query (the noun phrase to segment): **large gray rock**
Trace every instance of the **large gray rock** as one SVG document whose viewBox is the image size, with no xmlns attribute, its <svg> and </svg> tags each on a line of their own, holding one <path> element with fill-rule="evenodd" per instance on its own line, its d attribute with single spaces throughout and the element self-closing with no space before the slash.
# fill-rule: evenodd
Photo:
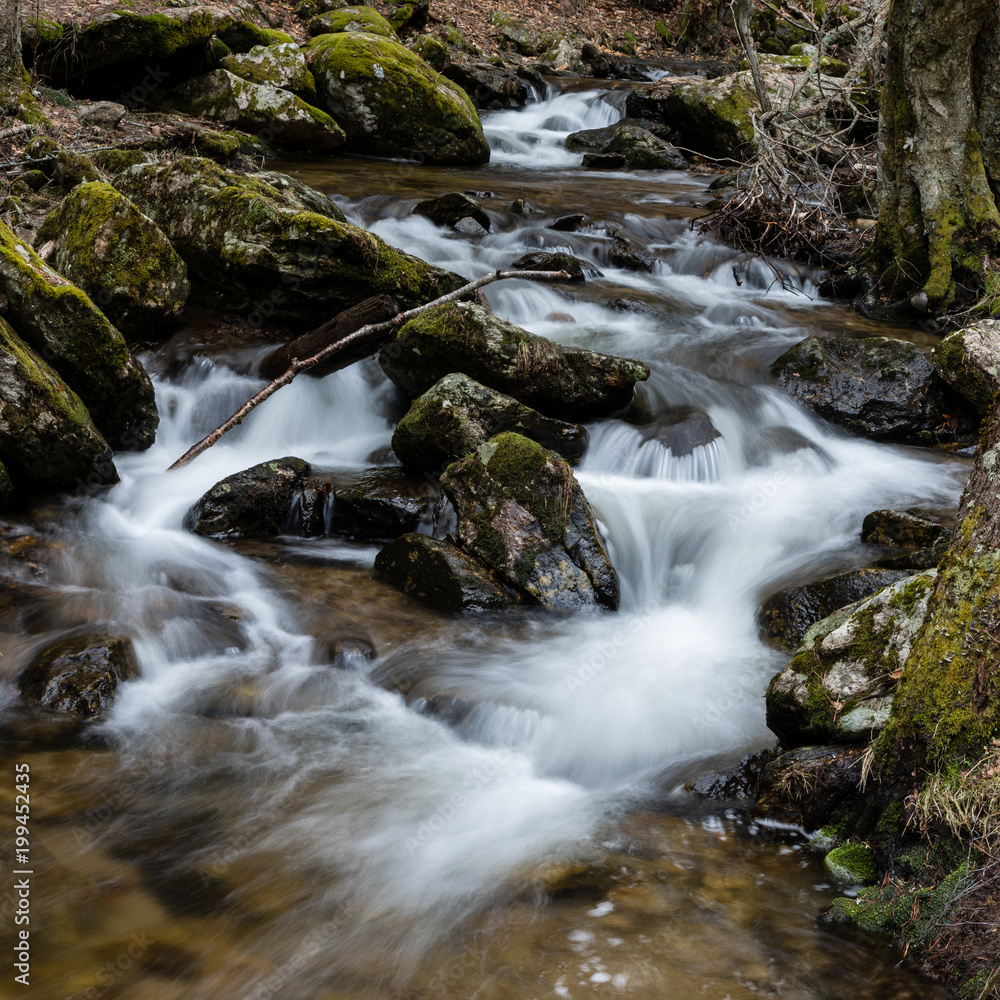
<svg viewBox="0 0 1000 1000">
<path fill-rule="evenodd" d="M 177 321 L 190 292 L 186 266 L 162 232 L 125 197 L 108 184 L 93 182 L 78 185 L 45 219 L 36 236 L 36 247 L 52 242 L 51 260 L 56 269 L 86 292 L 125 335 L 144 338 Z"/>
<path fill-rule="evenodd" d="M 314 201 L 305 202 L 293 188 L 226 171 L 208 159 L 185 157 L 167 165 L 149 164 L 135 166 L 120 174 L 117 185 L 163 230 L 187 264 L 196 292 L 216 306 L 250 310 L 251 323 L 257 316 L 317 324 L 375 294 L 386 293 L 405 307 L 420 304 L 464 285 L 463 279 L 394 249 L 367 231 L 318 213 Z"/>
<path fill-rule="evenodd" d="M 787 745 L 868 741 L 888 722 L 894 691 L 905 666 L 914 638 L 922 625 L 937 572 L 933 570 L 901 580 L 871 597 L 839 611 L 812 627 L 787 668 L 772 679 L 767 692 L 767 725 Z"/>
<path fill-rule="evenodd" d="M 12 484 L 24 492 L 97 486 L 114 483 L 118 480 L 110 449 L 94 424 L 80 399 L 45 362 L 38 358 L 5 321 L 0 317 L 0 450 L 5 468 L 3 490 L 9 497 Z"/>
<path fill-rule="evenodd" d="M 457 537 L 462 548 L 488 566 L 500 579 L 524 592 L 550 609 L 573 609 L 603 605 L 615 609 L 619 601 L 619 578 L 608 556 L 589 505 L 568 464 L 533 441 L 515 433 L 504 433 L 490 440 L 466 458 L 449 466 L 440 482 L 457 515 Z"/>
<path fill-rule="evenodd" d="M 931 350 L 930 361 L 943 379 L 957 392 L 972 405 L 978 414 L 985 415 L 990 409 L 1000 386 L 1000 321 L 986 319 L 948 335 Z"/>
<path fill-rule="evenodd" d="M 950 391 L 915 344 L 884 337 L 860 339 L 810 337 L 791 348 L 772 364 L 771 372 L 788 393 L 826 419 L 843 426 L 854 435 L 878 439 L 899 439 L 925 443 L 949 440 L 970 429 L 967 406 Z"/>
<path fill-rule="evenodd" d="M 442 611 L 451 612 L 480 611 L 504 607 L 517 602 L 485 567 L 449 542 L 420 534 L 411 533 L 402 536 L 380 551 L 375 560 L 375 567 L 385 579 L 404 593 Z"/>
<path fill-rule="evenodd" d="M 420 395 L 448 373 L 461 372 L 483 384 L 511 396 L 551 417 L 592 419 L 615 412 L 631 402 L 635 383 L 647 379 L 650 371 L 642 362 L 599 354 L 579 348 L 564 347 L 530 333 L 472 303 L 448 303 L 429 310 L 405 324 L 379 355 L 379 363 L 392 381 L 411 396 Z"/>
<path fill-rule="evenodd" d="M 235 53 L 225 57 L 220 62 L 220 68 L 252 83 L 267 85 L 291 91 L 308 100 L 315 95 L 315 80 L 298 45 L 294 43 L 280 43 L 267 46 L 254 46 L 248 53 Z"/>
<path fill-rule="evenodd" d="M 265 141 L 276 145 L 321 152 L 340 147 L 346 140 L 345 133 L 327 113 L 308 104 L 296 95 L 271 85 L 250 82 L 224 69 L 219 69 L 186 82 L 161 99 L 161 103 L 193 115 L 215 121 L 237 129 L 258 134 Z"/>
<path fill-rule="evenodd" d="M 85 404 L 96 427 L 113 448 L 139 451 L 152 445 L 158 421 L 153 386 L 141 364 L 133 357 L 120 333 L 82 290 L 61 276 L 6 227 L 0 223 L 0 298 L 6 299 L 5 316 L 23 340 L 54 369 Z"/>
<path fill-rule="evenodd" d="M 317 36 L 305 49 L 316 81 L 320 104 L 348 134 L 348 150 L 389 157 L 412 156 L 436 164 L 480 164 L 489 161 L 489 151 L 476 110 L 462 90 L 397 41 L 367 33 L 342 32 Z"/>
<path fill-rule="evenodd" d="M 465 456 L 496 435 L 506 431 L 515 432 L 533 440 L 573 462 L 581 459 L 588 442 L 587 430 L 581 426 L 548 418 L 511 397 L 487 388 L 465 375 L 454 373 L 445 376 L 412 403 L 410 409 L 396 427 L 392 440 L 393 451 L 405 466 L 428 471 L 437 471 L 445 464 Z"/>
</svg>

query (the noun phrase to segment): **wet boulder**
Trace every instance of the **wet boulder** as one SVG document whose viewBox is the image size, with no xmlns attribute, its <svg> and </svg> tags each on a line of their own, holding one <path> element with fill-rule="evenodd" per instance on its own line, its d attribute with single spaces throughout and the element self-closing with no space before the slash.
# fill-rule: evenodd
<svg viewBox="0 0 1000 1000">
<path fill-rule="evenodd" d="M 587 430 L 581 426 L 549 418 L 512 398 L 482 385 L 465 375 L 454 373 L 445 376 L 412 403 L 410 409 L 396 427 L 392 440 L 393 451 L 405 466 L 428 471 L 438 471 L 442 466 L 474 451 L 491 438 L 503 432 L 515 432 L 533 440 L 573 462 L 581 459 L 588 442 Z"/>
<path fill-rule="evenodd" d="M 60 275 L 6 227 L 0 224 L 0 297 L 6 300 L 5 316 L 25 342 L 50 365 L 84 403 L 94 424 L 112 447 L 125 450 L 143 450 L 153 443 L 158 420 L 152 383 L 139 362 L 133 357 L 120 333 L 82 290 Z"/>
<path fill-rule="evenodd" d="M 588 168 L 642 170 L 681 170 L 687 167 L 686 158 L 673 146 L 645 128 L 629 124 L 619 124 L 611 138 L 598 149 L 584 156 L 583 165 Z"/>
<path fill-rule="evenodd" d="M 861 540 L 867 544 L 881 548 L 885 554 L 877 560 L 876 566 L 887 569 L 927 569 L 937 565 L 943 557 L 951 540 L 952 532 L 943 525 L 920 515 L 907 511 L 881 510 L 867 514 L 862 525 Z"/>
<path fill-rule="evenodd" d="M 227 477 L 211 488 L 186 513 L 183 524 L 186 529 L 200 535 L 217 536 L 269 537 L 281 534 L 288 529 L 293 503 L 311 469 L 310 464 L 293 456 L 259 464 Z"/>
<path fill-rule="evenodd" d="M 794 649 L 800 644 L 811 627 L 836 611 L 865 598 L 909 576 L 905 570 L 865 568 L 806 585 L 794 587 L 776 594 L 765 602 L 758 617 L 759 623 L 766 638 L 779 648 Z"/>
<path fill-rule="evenodd" d="M 410 533 L 400 537 L 381 550 L 375 559 L 375 568 L 386 580 L 402 592 L 439 610 L 448 612 L 484 611 L 517 603 L 488 569 L 447 540 L 436 539 L 422 534 Z"/>
<path fill-rule="evenodd" d="M 333 214 L 319 214 L 314 200 L 304 201 L 292 187 L 229 172 L 208 159 L 185 157 L 168 164 L 134 165 L 119 176 L 117 186 L 162 229 L 187 264 L 196 295 L 218 307 L 251 310 L 250 316 L 317 324 L 375 294 L 386 293 L 404 306 L 418 305 L 462 286 L 465 280 L 395 249 L 364 230 L 338 220 Z"/>
<path fill-rule="evenodd" d="M 989 412 L 1000 385 L 1000 321 L 986 319 L 948 335 L 931 350 L 930 360 L 937 372 L 952 389 L 968 401 L 981 417 Z"/>
<path fill-rule="evenodd" d="M 386 467 L 369 469 L 354 473 L 341 473 L 328 478 L 332 485 L 324 533 L 371 541 L 387 541 L 416 530 L 422 523 L 429 522 L 436 498 L 436 491 L 422 478 L 408 475 L 398 468 Z M 311 483 L 307 479 L 303 493 L 308 492 Z"/>
<path fill-rule="evenodd" d="M 609 251 L 609 261 L 613 265 L 627 270 L 653 272 L 655 268 L 656 260 L 652 252 L 642 239 L 628 233 L 621 227 L 617 225 L 612 225 L 607 227 L 608 234 L 611 238 L 611 245 Z"/>
<path fill-rule="evenodd" d="M 722 436 L 714 426 L 708 416 L 700 411 L 682 408 L 670 412 L 651 423 L 640 428 L 645 440 L 655 440 L 676 457 L 683 457 L 692 454 L 697 448 L 705 447 Z"/>
<path fill-rule="evenodd" d="M 850 817 L 856 819 L 859 796 L 860 761 L 865 748 L 844 746 L 808 746 L 782 753 L 766 764 L 761 775 L 751 816 L 787 823 L 812 831 Z"/>
<path fill-rule="evenodd" d="M 583 283 L 588 275 L 602 277 L 602 273 L 590 262 L 576 257 L 567 253 L 557 252 L 535 251 L 524 255 L 516 260 L 511 265 L 511 270 L 550 271 L 564 271 L 568 273 L 572 282 Z"/>
<path fill-rule="evenodd" d="M 428 218 L 438 226 L 454 226 L 463 219 L 470 218 L 474 220 L 487 232 L 491 226 L 491 220 L 478 201 L 460 192 L 454 192 L 418 202 L 414 207 L 414 213 Z"/>
<path fill-rule="evenodd" d="M 88 633 L 66 637 L 44 649 L 22 673 L 18 680 L 24 702 L 57 711 L 88 717 L 98 716 L 110 708 L 121 683 L 139 677 L 139 668 L 130 639 L 119 636 Z"/>
<path fill-rule="evenodd" d="M 879 440 L 891 439 L 930 443 L 943 439 L 952 439 L 964 429 L 970 429 L 967 406 L 942 382 L 927 359 L 914 344 L 885 337 L 860 339 L 810 337 L 789 349 L 773 363 L 770 370 L 785 391 L 822 417 L 845 428 L 854 435 Z"/>
<path fill-rule="evenodd" d="M 555 454 L 517 433 L 502 433 L 479 447 L 474 453 L 448 467 L 440 482 L 457 515 L 456 535 L 462 548 L 488 566 L 502 581 L 523 591 L 547 608 L 568 610 L 601 605 L 616 609 L 619 601 L 619 579 L 605 548 L 589 504 L 569 465 Z"/>
<path fill-rule="evenodd" d="M 9 495 L 13 486 L 22 492 L 103 486 L 119 481 L 110 450 L 79 397 L 66 385 L 54 370 L 37 356 L 4 319 L 0 318 L 0 455 L 3 459 L 5 492 Z"/>
<path fill-rule="evenodd" d="M 36 236 L 36 247 L 51 243 L 50 259 L 55 268 L 99 303 L 103 312 L 126 336 L 145 338 L 177 321 L 190 291 L 186 265 L 157 226 L 125 197 L 106 183 L 85 183 L 78 186 L 45 219 Z"/>
<path fill-rule="evenodd" d="M 293 42 L 266 46 L 254 46 L 248 53 L 234 53 L 223 58 L 220 62 L 221 69 L 250 82 L 291 91 L 307 100 L 315 97 L 315 80 L 298 45 Z"/>
<path fill-rule="evenodd" d="M 936 575 L 935 570 L 903 579 L 863 601 L 844 608 L 811 627 L 789 665 L 771 680 L 766 697 L 768 727 L 787 745 L 869 741 L 887 723 L 896 686 L 903 671 L 914 639 L 923 622 Z"/>
<path fill-rule="evenodd" d="M 309 35 L 314 36 L 344 32 L 362 32 L 397 40 L 396 33 L 388 21 L 371 6 L 353 5 L 322 13 L 313 18 L 308 25 Z"/>
<path fill-rule="evenodd" d="M 463 60 L 459 62 L 449 62 L 439 70 L 447 78 L 458 84 L 470 98 L 478 110 L 505 110 L 523 108 L 531 98 L 533 89 L 544 92 L 544 81 L 535 74 L 485 62 Z M 421 48 L 420 53 L 426 60 L 431 61 Z"/>
<path fill-rule="evenodd" d="M 399 42 L 374 34 L 341 32 L 316 36 L 306 48 L 306 56 L 316 79 L 319 103 L 347 133 L 347 150 L 388 157 L 417 156 L 432 164 L 480 164 L 488 162 L 490 153 L 476 110 L 462 89 L 433 70 L 426 62 Z"/>
<path fill-rule="evenodd" d="M 626 117 L 610 125 L 571 133 L 565 138 L 565 147 L 572 152 L 595 153 L 603 151 L 621 128 L 628 126 L 641 128 L 666 141 L 669 137 L 669 128 L 654 120 Z"/>
<path fill-rule="evenodd" d="M 379 354 L 379 363 L 390 379 L 411 397 L 419 396 L 447 374 L 460 372 L 493 389 L 505 393 L 547 415 L 563 419 L 592 419 L 616 412 L 631 402 L 635 383 L 647 379 L 650 371 L 642 362 L 605 355 L 578 348 L 562 346 L 532 334 L 472 303 L 447 303 L 427 311 L 405 324 Z"/>
<path fill-rule="evenodd" d="M 185 82 L 160 100 L 164 105 L 241 130 L 259 134 L 267 141 L 276 145 L 321 152 L 340 147 L 346 140 L 345 133 L 329 115 L 289 92 L 270 85 L 250 82 L 224 69 L 218 70 Z"/>
</svg>

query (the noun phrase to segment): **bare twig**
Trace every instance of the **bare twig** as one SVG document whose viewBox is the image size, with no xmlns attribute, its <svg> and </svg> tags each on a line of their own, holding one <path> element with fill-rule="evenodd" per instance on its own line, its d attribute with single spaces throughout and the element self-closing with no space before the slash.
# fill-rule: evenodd
<svg viewBox="0 0 1000 1000">
<path fill-rule="evenodd" d="M 499 271 L 485 275 L 452 292 L 425 304 L 402 313 L 382 323 L 370 324 L 325 347 L 310 357 L 293 360 L 288 369 L 243 404 L 236 412 L 171 465 L 168 472 L 183 467 L 215 443 L 227 432 L 239 424 L 255 408 L 301 373 L 361 340 L 382 332 L 388 333 L 430 308 L 467 297 L 488 284 L 501 280 L 509 279 L 570 281 L 572 276 L 564 271 Z"/>
</svg>

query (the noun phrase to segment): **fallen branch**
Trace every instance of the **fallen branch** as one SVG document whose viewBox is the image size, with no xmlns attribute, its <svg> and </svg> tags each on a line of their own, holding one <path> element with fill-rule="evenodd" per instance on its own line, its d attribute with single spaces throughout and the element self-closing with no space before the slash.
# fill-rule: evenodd
<svg viewBox="0 0 1000 1000">
<path fill-rule="evenodd" d="M 348 349 L 360 340 L 369 338 L 376 334 L 390 332 L 432 307 L 461 299 L 496 281 L 509 279 L 570 281 L 571 277 L 566 271 L 499 271 L 485 275 L 450 293 L 400 314 L 389 320 L 365 326 L 308 357 L 293 359 L 288 369 L 241 406 L 236 412 L 171 465 L 168 472 L 183 467 L 214 444 L 226 433 L 241 422 L 254 409 L 281 388 L 291 382 L 297 375 L 330 358 L 336 353 Z M 373 353 L 378 345 L 373 345 Z"/>
</svg>

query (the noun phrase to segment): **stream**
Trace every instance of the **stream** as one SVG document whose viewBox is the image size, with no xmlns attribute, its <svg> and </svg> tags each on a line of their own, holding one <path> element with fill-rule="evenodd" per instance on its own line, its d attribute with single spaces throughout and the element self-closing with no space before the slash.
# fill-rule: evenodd
<svg viewBox="0 0 1000 1000">
<path fill-rule="evenodd" d="M 570 251 L 603 274 L 575 287 L 504 281 L 487 289 L 493 311 L 552 340 L 646 360 L 653 372 L 626 417 L 596 421 L 577 476 L 598 517 L 623 586 L 621 612 L 559 616 L 526 609 L 460 618 L 438 614 L 399 594 L 374 575 L 375 546 L 332 538 L 217 543 L 181 530 L 184 511 L 218 479 L 262 461 L 292 454 L 323 468 L 354 469 L 395 462 L 388 444 L 402 403 L 373 360 L 321 380 L 297 379 L 190 466 L 168 475 L 165 468 L 263 383 L 226 363 L 228 345 L 180 336 L 144 359 L 155 378 L 162 425 L 150 451 L 116 457 L 122 482 L 107 493 L 38 512 L 39 527 L 55 540 L 48 579 L 26 587 L 17 627 L 0 634 L 3 700 L 13 702 L 17 672 L 51 636 L 95 623 L 114 623 L 134 638 L 142 677 L 125 685 L 93 748 L 52 741 L 26 755 L 0 743 L 6 775 L 23 758 L 32 770 L 32 988 L 15 988 L 6 948 L 0 994 L 126 1000 L 420 1000 L 527 1000 L 553 997 L 874 999 L 943 997 L 879 940 L 853 936 L 816 919 L 842 888 L 826 882 L 820 857 L 796 831 L 765 828 L 683 790 L 686 782 L 775 743 L 764 722 L 764 689 L 787 659 L 759 641 L 756 609 L 773 591 L 865 564 L 859 533 L 864 514 L 887 506 L 953 513 L 969 471 L 968 460 L 847 437 L 794 404 L 768 379 L 768 364 L 809 333 L 914 338 L 817 299 L 813 271 L 739 255 L 690 226 L 709 198 L 707 177 L 680 172 L 593 173 L 562 145 L 567 133 L 617 121 L 626 89 L 584 82 L 554 91 L 524 110 L 484 116 L 494 160 L 479 170 L 360 160 L 300 160 L 273 165 L 332 195 L 348 215 L 394 245 L 473 279 L 535 249 Z M 451 191 L 475 192 L 494 223 L 487 236 L 465 237 L 411 213 L 416 200 Z M 651 433 L 667 415 L 689 409 L 705 414 L 721 436 L 678 457 Z M 648 243 L 658 261 L 652 274 L 612 265 L 610 222 Z M 8 844 L 14 788 L 4 783 L 0 827 Z M 557 218 L 578 212 L 588 219 L 575 233 L 549 228 Z M 353 641 L 374 645 L 374 660 L 351 653 Z"/>
</svg>

